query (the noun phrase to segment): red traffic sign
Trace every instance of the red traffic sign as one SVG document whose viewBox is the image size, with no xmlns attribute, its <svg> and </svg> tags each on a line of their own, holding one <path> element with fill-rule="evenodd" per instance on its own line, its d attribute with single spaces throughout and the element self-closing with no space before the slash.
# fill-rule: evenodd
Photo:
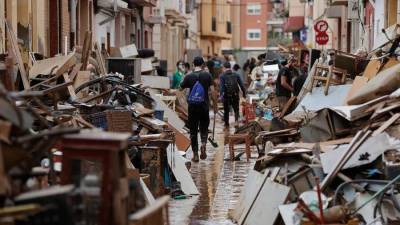
<svg viewBox="0 0 400 225">
<path fill-rule="evenodd" d="M 329 36 L 324 32 L 321 32 L 317 34 L 315 38 L 317 43 L 320 45 L 325 45 L 327 44 L 329 40 Z"/>
<path fill-rule="evenodd" d="M 327 21 L 323 20 L 321 20 L 317 21 L 314 25 L 314 29 L 316 32 L 320 32 L 323 33 L 327 31 L 328 29 L 328 25 Z"/>
</svg>

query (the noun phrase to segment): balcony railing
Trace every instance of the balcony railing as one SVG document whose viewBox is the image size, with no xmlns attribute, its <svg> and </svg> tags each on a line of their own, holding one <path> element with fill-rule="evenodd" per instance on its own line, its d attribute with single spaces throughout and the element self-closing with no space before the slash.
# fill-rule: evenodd
<svg viewBox="0 0 400 225">
<path fill-rule="evenodd" d="M 215 17 L 212 17 L 212 24 L 211 28 L 212 26 L 212 31 L 215 32 L 217 31 L 217 22 Z"/>
</svg>

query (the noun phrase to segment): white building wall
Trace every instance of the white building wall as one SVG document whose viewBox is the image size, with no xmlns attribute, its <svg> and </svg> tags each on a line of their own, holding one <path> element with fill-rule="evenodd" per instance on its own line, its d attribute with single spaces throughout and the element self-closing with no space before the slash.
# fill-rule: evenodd
<svg viewBox="0 0 400 225">
<path fill-rule="evenodd" d="M 97 42 L 101 45 L 102 43 L 107 44 L 106 39 L 107 41 L 107 32 L 111 33 L 110 34 L 110 45 L 112 45 L 108 47 L 116 47 L 115 40 L 115 19 L 113 19 L 102 25 L 99 23 L 109 18 L 109 16 L 104 14 L 100 12 L 101 13 L 96 14 L 95 17 L 95 38 Z"/>
<path fill-rule="evenodd" d="M 380 0 L 381 4 L 379 4 L 375 3 L 375 7 L 374 24 L 374 47 L 372 48 L 376 48 L 387 41 L 387 40 L 385 36 L 381 31 L 384 27 L 385 29 L 385 17 L 386 19 L 385 12 L 385 7 L 384 0 Z"/>
</svg>

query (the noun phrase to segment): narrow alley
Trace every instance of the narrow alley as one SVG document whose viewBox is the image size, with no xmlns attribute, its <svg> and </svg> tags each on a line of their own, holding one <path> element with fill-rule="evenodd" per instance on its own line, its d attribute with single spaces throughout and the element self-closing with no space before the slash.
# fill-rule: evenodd
<svg viewBox="0 0 400 225">
<path fill-rule="evenodd" d="M 234 224 L 229 217 L 229 211 L 234 208 L 244 184 L 249 171 L 254 165 L 256 158 L 255 149 L 252 150 L 253 156 L 248 163 L 243 155 L 239 161 L 230 161 L 229 156 L 228 145 L 224 146 L 224 138 L 226 133 L 223 129 L 223 124 L 219 116 L 217 115 L 216 139 L 218 144 L 218 148 L 213 148 L 211 144 L 207 145 L 207 152 L 208 156 L 206 160 L 199 163 L 192 163 L 190 172 L 200 192 L 200 196 L 194 196 L 188 199 L 180 200 L 171 200 L 169 207 L 170 219 L 171 224 L 182 225 L 188 224 L 195 225 L 214 225 L 212 224 L 229 225 Z M 238 145 L 235 150 L 237 154 L 244 151 L 244 145 Z M 192 155 L 190 149 L 186 157 L 190 159 Z M 215 116 L 211 113 L 211 117 Z"/>
</svg>

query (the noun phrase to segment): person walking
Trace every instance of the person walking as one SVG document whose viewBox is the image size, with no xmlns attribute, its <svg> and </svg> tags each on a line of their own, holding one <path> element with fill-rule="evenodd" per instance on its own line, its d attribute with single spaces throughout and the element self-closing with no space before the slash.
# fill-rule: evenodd
<svg viewBox="0 0 400 225">
<path fill-rule="evenodd" d="M 176 65 L 177 69 L 172 78 L 172 83 L 171 88 L 174 89 L 178 89 L 180 87 L 180 83 L 181 83 L 183 78 L 185 74 L 185 65 L 183 61 L 178 61 Z"/>
<path fill-rule="evenodd" d="M 232 71 L 230 62 L 225 62 L 223 66 L 224 68 L 224 73 L 220 77 L 220 97 L 222 98 L 224 107 L 224 115 L 225 129 L 229 128 L 229 115 L 230 107 L 232 107 L 235 115 L 235 123 L 237 123 L 239 118 L 239 86 L 243 94 L 243 97 L 246 98 L 246 91 L 242 80 L 240 77 L 240 75 Z"/>
<path fill-rule="evenodd" d="M 279 72 L 278 75 L 276 82 L 276 94 L 279 104 L 279 108 L 281 111 L 290 98 L 292 93 L 294 90 L 292 86 L 292 71 L 293 67 L 295 64 L 296 60 L 294 58 L 290 58 L 288 62 L 282 62 L 282 67 Z"/>
<path fill-rule="evenodd" d="M 198 132 L 200 129 L 201 144 L 200 151 L 201 149 L 200 159 L 204 160 L 207 158 L 206 149 L 207 140 L 208 136 L 208 127 L 210 122 L 209 111 L 209 95 L 208 93 L 212 84 L 212 79 L 211 74 L 203 70 L 203 67 L 205 63 L 202 57 L 195 57 L 193 63 L 194 67 L 193 72 L 185 76 L 184 79 L 180 85 L 180 89 L 190 89 L 190 93 L 187 100 L 188 102 L 188 125 L 190 130 L 191 148 L 192 146 L 193 155 L 192 162 L 199 162 L 198 147 Z"/>
</svg>

